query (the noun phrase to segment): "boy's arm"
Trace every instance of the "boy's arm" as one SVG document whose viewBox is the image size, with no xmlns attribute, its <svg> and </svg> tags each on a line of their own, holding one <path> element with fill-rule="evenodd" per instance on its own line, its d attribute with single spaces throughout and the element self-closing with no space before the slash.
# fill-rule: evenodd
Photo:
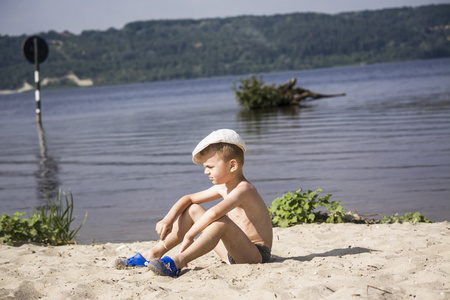
<svg viewBox="0 0 450 300">
<path fill-rule="evenodd" d="M 169 233 L 171 232 L 173 224 L 178 216 L 192 204 L 195 203 L 203 203 L 211 201 L 222 197 L 214 186 L 203 191 L 181 197 L 172 207 L 167 214 L 161 221 L 156 224 L 156 230 L 161 239 L 164 240 Z"/>
<path fill-rule="evenodd" d="M 237 187 L 227 196 L 219 203 L 208 210 L 197 220 L 186 234 L 180 248 L 180 253 L 187 249 L 193 242 L 196 235 L 202 232 L 208 225 L 222 217 L 241 203 L 247 197 L 250 192 L 249 190 Z"/>
</svg>

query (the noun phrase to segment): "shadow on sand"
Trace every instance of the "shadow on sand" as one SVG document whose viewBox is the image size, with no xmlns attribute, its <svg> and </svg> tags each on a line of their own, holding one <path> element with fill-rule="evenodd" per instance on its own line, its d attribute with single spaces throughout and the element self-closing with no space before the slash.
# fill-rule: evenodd
<svg viewBox="0 0 450 300">
<path fill-rule="evenodd" d="M 369 253 L 374 252 L 379 250 L 366 249 L 368 248 L 354 247 L 352 248 L 348 247 L 350 248 L 346 248 L 336 249 L 322 253 L 318 253 L 310 254 L 305 256 L 287 257 L 282 257 L 274 255 L 272 255 L 270 262 L 282 262 L 286 260 L 309 261 L 317 257 L 341 257 L 347 255 L 353 255 L 365 253 Z"/>
</svg>

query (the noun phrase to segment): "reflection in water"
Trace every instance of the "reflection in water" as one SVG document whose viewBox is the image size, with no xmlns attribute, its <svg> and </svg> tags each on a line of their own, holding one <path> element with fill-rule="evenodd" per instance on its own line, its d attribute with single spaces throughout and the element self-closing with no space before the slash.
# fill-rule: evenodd
<svg viewBox="0 0 450 300">
<path fill-rule="evenodd" d="M 237 115 L 237 121 L 241 123 L 245 126 L 245 130 L 247 134 L 262 134 L 265 130 L 265 128 L 268 124 L 273 122 L 273 119 L 280 117 L 289 118 L 298 118 L 302 107 L 297 105 L 290 106 L 280 107 L 261 109 L 253 110 L 241 110 Z"/>
<path fill-rule="evenodd" d="M 48 154 L 45 137 L 45 132 L 41 122 L 38 122 L 38 133 L 40 146 L 40 150 L 38 170 L 35 173 L 36 178 L 37 182 L 37 199 L 46 199 L 45 194 L 49 196 L 53 200 L 58 194 L 58 189 L 61 184 L 57 175 L 58 171 L 58 166 L 55 160 L 50 156 Z"/>
</svg>

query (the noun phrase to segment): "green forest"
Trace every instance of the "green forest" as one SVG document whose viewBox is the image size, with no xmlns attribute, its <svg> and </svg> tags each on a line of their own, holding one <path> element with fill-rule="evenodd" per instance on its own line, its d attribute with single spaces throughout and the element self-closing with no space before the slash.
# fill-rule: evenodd
<svg viewBox="0 0 450 300">
<path fill-rule="evenodd" d="M 103 31 L 84 31 L 78 35 L 67 32 L 60 33 L 53 31 L 38 33 L 49 44 L 49 54 L 47 60 L 41 64 L 41 78 L 54 78 L 73 73 L 81 79 L 92 79 L 94 85 L 103 85 L 243 74 L 255 74 L 265 72 L 306 69 L 323 67 L 436 58 L 450 56 L 450 4 L 343 13 L 332 15 L 316 13 L 298 13 L 268 16 L 243 16 L 226 18 L 143 21 L 129 23 L 121 29 L 111 29 Z M 17 89 L 26 82 L 33 84 L 34 66 L 26 61 L 22 53 L 22 45 L 27 36 L 5 36 L 0 36 L 0 90 Z M 71 84 L 66 80 L 55 84 L 64 85 Z"/>
</svg>

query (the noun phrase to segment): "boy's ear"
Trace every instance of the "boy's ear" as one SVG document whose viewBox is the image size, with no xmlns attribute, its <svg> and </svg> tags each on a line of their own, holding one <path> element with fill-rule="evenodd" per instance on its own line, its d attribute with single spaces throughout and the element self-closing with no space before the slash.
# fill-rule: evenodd
<svg viewBox="0 0 450 300">
<path fill-rule="evenodd" d="M 238 168 L 238 163 L 236 159 L 231 159 L 230 162 L 230 171 L 233 172 L 237 170 Z"/>
</svg>

